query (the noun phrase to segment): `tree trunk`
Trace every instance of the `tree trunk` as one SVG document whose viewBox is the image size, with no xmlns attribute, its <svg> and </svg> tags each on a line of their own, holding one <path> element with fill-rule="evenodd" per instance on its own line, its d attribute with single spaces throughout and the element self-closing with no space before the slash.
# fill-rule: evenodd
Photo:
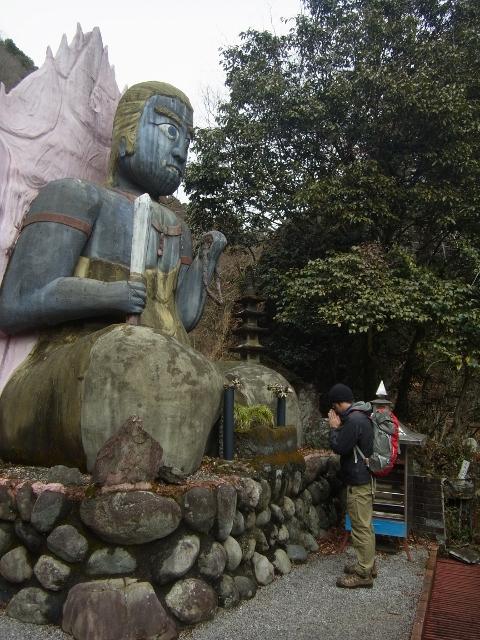
<svg viewBox="0 0 480 640">
<path fill-rule="evenodd" d="M 374 356 L 374 333 L 370 328 L 365 335 L 364 342 L 364 352 L 363 363 L 364 367 L 363 386 L 363 397 L 364 401 L 368 401 L 369 399 L 374 397 L 375 390 L 378 383 L 376 380 L 376 364 Z"/>
<path fill-rule="evenodd" d="M 461 433 L 465 422 L 465 402 L 471 377 L 471 370 L 464 364 L 462 368 L 463 374 L 463 378 L 462 383 L 455 408 L 453 419 L 453 430 L 457 433 Z"/>
<path fill-rule="evenodd" d="M 417 327 L 414 334 L 408 350 L 407 356 L 403 368 L 398 388 L 397 399 L 395 406 L 395 413 L 400 420 L 409 420 L 410 415 L 408 394 L 412 377 L 413 377 L 415 361 L 416 351 L 417 346 L 424 334 L 423 328 Z"/>
</svg>

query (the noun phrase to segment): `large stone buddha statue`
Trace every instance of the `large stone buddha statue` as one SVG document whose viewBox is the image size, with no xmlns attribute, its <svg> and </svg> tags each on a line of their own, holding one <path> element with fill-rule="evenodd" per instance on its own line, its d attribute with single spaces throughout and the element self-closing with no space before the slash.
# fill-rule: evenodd
<svg viewBox="0 0 480 640">
<path fill-rule="evenodd" d="M 206 290 L 226 241 L 222 234 L 214 230 L 204 236 L 199 254 L 193 257 L 190 230 L 158 197 L 172 194 L 178 188 L 184 172 L 192 128 L 192 109 L 188 98 L 177 89 L 165 83 L 149 82 L 132 86 L 121 99 L 115 116 L 108 186 L 75 179 L 63 179 L 46 184 L 32 203 L 8 266 L 0 293 L 0 330 L 11 335 L 38 329 L 42 336 L 32 353 L 14 372 L 0 397 L 0 457 L 17 462 L 51 465 L 61 463 L 92 469 L 99 448 L 133 413 L 143 417 L 145 429 L 163 446 L 165 463 L 189 473 L 199 465 L 209 433 L 220 412 L 223 379 L 214 364 L 190 347 L 187 334 L 198 324 L 205 303 Z M 144 279 L 130 278 L 134 201 L 144 192 L 150 195 L 151 225 L 149 229 Z M 134 313 L 140 317 L 138 327 L 125 323 L 125 317 Z"/>
</svg>

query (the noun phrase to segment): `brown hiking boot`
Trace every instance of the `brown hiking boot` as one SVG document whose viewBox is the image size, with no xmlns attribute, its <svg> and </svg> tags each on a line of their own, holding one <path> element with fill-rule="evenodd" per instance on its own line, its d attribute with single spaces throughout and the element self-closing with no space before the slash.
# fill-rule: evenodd
<svg viewBox="0 0 480 640">
<path fill-rule="evenodd" d="M 357 569 L 358 565 L 355 563 L 349 563 L 345 565 L 344 569 L 344 573 L 351 575 L 357 573 Z M 378 574 L 376 562 L 375 560 L 371 573 L 372 578 L 376 578 Z"/>
<path fill-rule="evenodd" d="M 356 588 L 372 588 L 374 583 L 373 577 L 363 577 L 353 572 L 353 574 L 342 576 L 337 579 L 336 583 L 337 587 L 353 589 Z"/>
</svg>

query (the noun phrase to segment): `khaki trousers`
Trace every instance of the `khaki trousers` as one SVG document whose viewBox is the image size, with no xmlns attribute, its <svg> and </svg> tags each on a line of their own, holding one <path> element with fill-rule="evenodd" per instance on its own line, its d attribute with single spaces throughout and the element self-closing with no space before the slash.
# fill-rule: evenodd
<svg viewBox="0 0 480 640">
<path fill-rule="evenodd" d="M 370 576 L 373 567 L 375 556 L 375 535 L 372 522 L 373 512 L 373 504 L 372 485 L 370 483 L 354 486 L 351 485 L 347 486 L 347 511 L 351 521 L 351 533 L 352 543 L 357 559 L 357 564 L 356 569 L 358 574 L 364 577 Z"/>
</svg>

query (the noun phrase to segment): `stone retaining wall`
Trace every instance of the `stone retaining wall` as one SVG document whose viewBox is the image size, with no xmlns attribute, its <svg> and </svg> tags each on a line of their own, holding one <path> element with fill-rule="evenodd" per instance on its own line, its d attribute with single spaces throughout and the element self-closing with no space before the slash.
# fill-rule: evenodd
<svg viewBox="0 0 480 640">
<path fill-rule="evenodd" d="M 253 597 L 258 587 L 269 584 L 276 576 L 290 572 L 292 562 L 306 561 L 308 553 L 318 550 L 318 542 L 338 520 L 340 487 L 337 458 L 314 453 L 304 458 L 295 453 L 263 461 L 243 475 L 217 475 L 181 485 L 151 485 L 97 489 L 16 481 L 3 478 L 0 485 L 0 595 L 9 615 L 20 620 L 37 624 L 56 623 L 78 640 L 129 639 L 152 637 L 163 640 L 177 637 L 179 628 L 211 618 L 218 607 L 232 607 L 242 599 Z"/>
</svg>

